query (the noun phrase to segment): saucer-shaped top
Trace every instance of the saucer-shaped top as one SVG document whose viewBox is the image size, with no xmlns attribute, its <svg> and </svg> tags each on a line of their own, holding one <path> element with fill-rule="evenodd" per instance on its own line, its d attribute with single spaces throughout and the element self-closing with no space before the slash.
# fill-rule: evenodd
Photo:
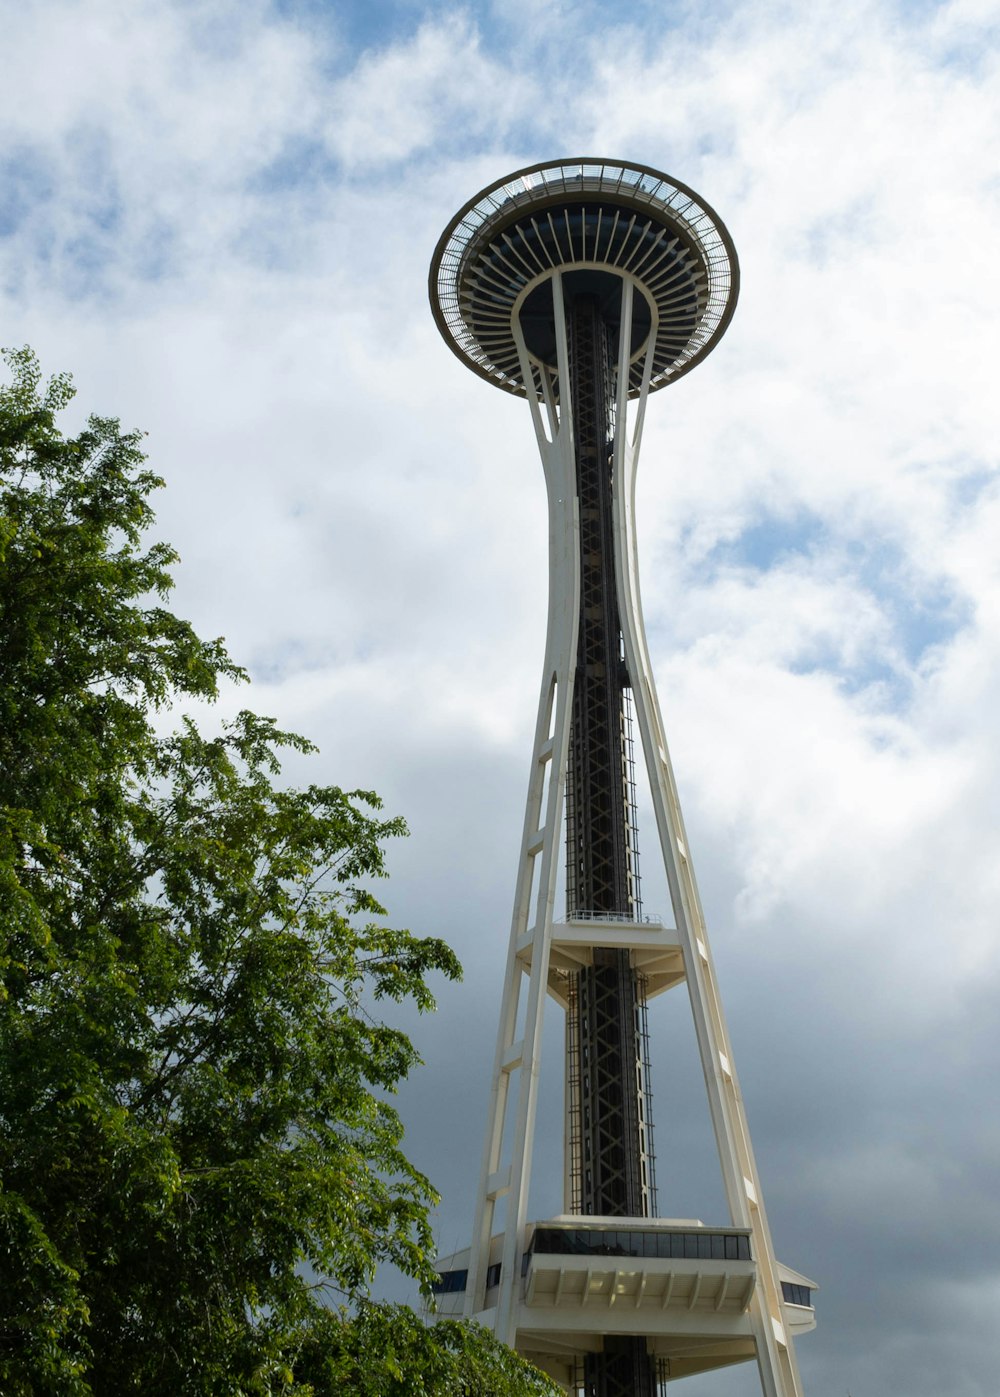
<svg viewBox="0 0 1000 1397">
<path fill-rule="evenodd" d="M 436 246 L 430 270 L 430 299 L 437 325 L 455 353 L 481 376 L 516 395 L 525 391 L 512 325 L 514 313 L 519 315 L 530 355 L 553 368 L 554 336 L 546 334 L 546 316 L 551 316 L 551 278 L 562 271 L 566 285 L 600 297 L 607 317 L 614 321 L 624 277 L 636 287 L 630 339 L 630 394 L 640 391 L 645 346 L 655 323 L 651 392 L 684 373 L 713 348 L 730 321 L 738 296 L 739 266 L 731 237 L 715 212 L 688 187 L 649 167 L 584 158 L 532 166 L 518 171 L 477 194 L 452 220 Z"/>
</svg>

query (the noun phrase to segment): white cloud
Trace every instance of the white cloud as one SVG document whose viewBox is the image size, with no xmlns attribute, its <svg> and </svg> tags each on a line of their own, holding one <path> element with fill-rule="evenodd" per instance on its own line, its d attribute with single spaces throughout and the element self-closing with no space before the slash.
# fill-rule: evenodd
<svg viewBox="0 0 1000 1397">
<path fill-rule="evenodd" d="M 988 988 L 1000 983 L 997 710 L 1000 703 L 996 359 L 999 90 L 994 4 L 704 5 L 659 12 L 550 5 L 531 34 L 513 10 L 484 19 L 439 5 L 414 32 L 352 54 L 335 17 L 232 3 L 127 5 L 59 0 L 7 16 L 0 141 L 9 162 L 0 201 L 0 340 L 35 343 L 48 367 L 75 370 L 81 405 L 148 427 L 152 462 L 168 479 L 159 521 L 183 554 L 176 604 L 262 676 L 255 703 L 320 740 L 319 779 L 379 787 L 415 828 L 387 896 L 397 918 L 451 935 L 470 964 L 468 983 L 419 1034 L 428 1059 L 453 1096 L 415 1078 L 409 1113 L 420 1160 L 456 1198 L 478 1169 L 479 1117 L 448 1099 L 481 1100 L 487 1083 L 464 1074 L 489 1057 L 545 621 L 543 484 L 524 407 L 471 377 L 438 340 L 425 303 L 426 266 L 441 227 L 476 189 L 530 159 L 593 148 L 661 166 L 704 193 L 733 230 L 743 266 L 741 305 L 722 345 L 702 367 L 650 403 L 639 479 L 643 601 L 696 863 L 717 924 L 716 951 L 759 1150 L 803 1162 L 768 1200 L 783 1255 L 821 1280 L 822 1329 L 799 1345 L 810 1391 L 833 1391 L 870 1322 L 853 1304 L 859 1239 L 846 1220 L 894 1191 L 930 1246 L 929 1199 L 957 1234 L 994 1225 L 948 1187 L 958 1162 L 986 1157 L 992 1110 L 965 1087 L 996 1058 Z M 869 1390 L 937 1391 L 904 1346 L 922 1312 L 901 1251 L 884 1262 L 901 1298 L 863 1370 Z M 985 1353 L 967 1360 L 945 1326 L 933 1335 L 971 1395 L 993 1391 Z M 941 1128 L 908 1171 L 898 1157 L 930 1108 Z M 454 1035 L 466 1037 L 457 1081 Z"/>
<path fill-rule="evenodd" d="M 330 148 L 349 170 L 362 172 L 385 162 L 398 162 L 422 153 L 425 160 L 432 143 L 453 142 L 457 126 L 463 137 L 486 136 L 497 127 L 504 128 L 520 105 L 528 103 L 534 94 L 530 82 L 495 57 L 484 54 L 477 29 L 466 14 L 454 13 L 423 23 L 412 42 L 366 53 L 351 74 L 335 88 L 325 132 Z"/>
</svg>

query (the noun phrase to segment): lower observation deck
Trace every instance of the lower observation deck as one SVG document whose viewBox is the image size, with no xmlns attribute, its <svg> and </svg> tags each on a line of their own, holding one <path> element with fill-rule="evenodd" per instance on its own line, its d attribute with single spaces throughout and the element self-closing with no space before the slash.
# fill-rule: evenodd
<svg viewBox="0 0 1000 1397">
<path fill-rule="evenodd" d="M 594 947 L 629 950 L 632 967 L 643 977 L 647 1001 L 685 980 L 685 971 L 682 947 L 676 929 L 666 925 L 656 915 L 635 919 L 602 913 L 578 913 L 564 921 L 553 923 L 549 962 L 548 990 L 565 1009 L 566 1005 L 566 976 L 592 964 Z M 534 946 L 534 932 L 531 928 L 518 945 L 518 958 L 526 968 L 530 968 Z"/>
<path fill-rule="evenodd" d="M 689 1219 L 561 1217 L 532 1224 L 521 1263 L 521 1283 L 517 1303 L 517 1351 L 567 1386 L 572 1382 L 584 1353 L 601 1351 L 606 1335 L 642 1335 L 650 1352 L 658 1358 L 663 1376 L 674 1379 L 752 1359 L 755 1354 L 749 1311 L 758 1278 L 748 1229 L 708 1227 Z M 816 1326 L 811 1281 L 779 1263 L 785 1325 L 792 1339 Z M 446 1317 L 462 1314 L 469 1253 L 465 1251 L 438 1260 L 440 1283 L 436 1288 L 437 1314 Z M 474 1317 L 490 1327 L 499 1277 L 502 1234 L 492 1240 L 486 1309 Z"/>
</svg>

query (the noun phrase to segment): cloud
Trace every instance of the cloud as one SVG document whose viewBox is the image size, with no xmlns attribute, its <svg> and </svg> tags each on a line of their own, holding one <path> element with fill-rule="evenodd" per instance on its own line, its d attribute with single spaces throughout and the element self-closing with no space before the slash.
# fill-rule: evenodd
<svg viewBox="0 0 1000 1397">
<path fill-rule="evenodd" d="M 989 1170 L 996 1151 L 997 831 L 1000 688 L 996 359 L 999 112 L 995 5 L 892 3 L 549 6 L 392 12 L 380 37 L 360 11 L 255 3 L 121 5 L 60 0 L 9 15 L 0 121 L 0 340 L 35 344 L 47 366 L 76 372 L 79 404 L 148 428 L 151 461 L 167 478 L 158 527 L 183 553 L 175 602 L 206 634 L 224 633 L 258 680 L 253 702 L 321 743 L 312 778 L 377 787 L 413 826 L 386 894 L 396 920 L 448 935 L 467 962 L 466 985 L 445 991 L 439 1016 L 411 1024 L 428 1063 L 403 1100 L 413 1153 L 445 1192 L 440 1221 L 446 1247 L 469 1231 L 542 651 L 546 587 L 544 491 L 524 406 L 470 376 L 440 342 L 426 307 L 426 264 L 443 225 L 478 188 L 530 160 L 596 149 L 663 167 L 706 195 L 732 229 L 744 272 L 739 310 L 706 364 L 650 403 L 639 476 L 640 558 L 647 631 L 779 1253 L 821 1282 L 819 1330 L 798 1345 L 808 1391 L 991 1394 L 994 1362 L 974 1327 L 997 1284 Z M 712 1143 L 680 1001 L 653 1006 L 662 1206 L 711 1210 Z M 640 833 L 649 908 L 667 908 L 647 817 Z M 559 1026 L 553 1018 L 545 1066 L 550 1115 L 558 1117 Z M 757 1390 L 750 1368 L 712 1379 L 714 1397 Z M 559 1130 L 540 1136 L 540 1159 L 558 1174 Z"/>
<path fill-rule="evenodd" d="M 455 143 L 456 135 L 463 143 L 506 125 L 519 105 L 534 98 L 533 85 L 494 56 L 484 53 L 478 31 L 467 15 L 455 12 L 423 23 L 410 43 L 368 51 L 335 90 L 326 130 L 327 144 L 348 170 L 360 172 L 410 159 L 435 147 L 435 156 Z"/>
</svg>

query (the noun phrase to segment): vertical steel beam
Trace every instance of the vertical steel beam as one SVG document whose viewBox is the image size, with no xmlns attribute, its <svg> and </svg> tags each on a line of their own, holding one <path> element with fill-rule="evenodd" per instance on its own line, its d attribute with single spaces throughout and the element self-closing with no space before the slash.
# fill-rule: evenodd
<svg viewBox="0 0 1000 1397">
<path fill-rule="evenodd" d="M 567 810 L 567 916 L 634 916 L 633 890 L 635 835 L 629 816 L 634 807 L 625 752 L 624 690 L 629 681 L 624 660 L 615 573 L 612 480 L 615 421 L 616 327 L 598 297 L 583 290 L 565 306 L 571 375 L 577 497 L 580 523 L 580 613 L 570 735 Z M 638 1013 L 640 993 L 628 951 L 596 947 L 591 965 L 577 972 L 573 1034 L 578 1060 L 575 1071 L 567 1076 L 568 1111 L 578 1122 L 580 1159 L 574 1211 L 593 1216 L 641 1216 L 650 1213 L 649 1175 L 640 1092 L 642 1078 Z M 604 1397 L 627 1391 L 630 1397 L 653 1397 L 656 1376 L 642 1338 L 623 1339 L 616 1350 L 588 1355 L 585 1364 L 586 1389 Z M 622 283 L 617 330 L 618 344 L 631 344 L 631 284 Z"/>
</svg>

